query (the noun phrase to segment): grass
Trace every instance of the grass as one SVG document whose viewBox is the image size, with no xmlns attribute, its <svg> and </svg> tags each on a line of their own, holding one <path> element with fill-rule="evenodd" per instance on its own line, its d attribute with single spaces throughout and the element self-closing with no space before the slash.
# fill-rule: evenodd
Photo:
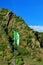
<svg viewBox="0 0 43 65">
<path fill-rule="evenodd" d="M 39 59 L 34 57 L 35 56 L 27 56 L 29 57 L 25 56 L 24 59 L 27 63 L 29 65 L 43 65 L 43 61 L 42 60 L 40 61 L 36 60 Z"/>
</svg>

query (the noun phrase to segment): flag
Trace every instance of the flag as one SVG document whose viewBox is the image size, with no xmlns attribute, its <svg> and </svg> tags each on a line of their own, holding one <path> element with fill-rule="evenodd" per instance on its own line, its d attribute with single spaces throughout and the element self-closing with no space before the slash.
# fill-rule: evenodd
<svg viewBox="0 0 43 65">
<path fill-rule="evenodd" d="M 15 45 L 19 45 L 19 33 L 15 31 L 14 32 L 14 43 Z"/>
</svg>

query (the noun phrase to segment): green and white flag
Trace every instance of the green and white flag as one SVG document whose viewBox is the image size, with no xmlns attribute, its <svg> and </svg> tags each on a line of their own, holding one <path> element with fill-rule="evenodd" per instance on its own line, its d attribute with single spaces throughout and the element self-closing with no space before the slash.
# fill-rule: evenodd
<svg viewBox="0 0 43 65">
<path fill-rule="evenodd" d="M 14 32 L 14 43 L 15 45 L 19 45 L 19 33 L 15 31 Z"/>
</svg>

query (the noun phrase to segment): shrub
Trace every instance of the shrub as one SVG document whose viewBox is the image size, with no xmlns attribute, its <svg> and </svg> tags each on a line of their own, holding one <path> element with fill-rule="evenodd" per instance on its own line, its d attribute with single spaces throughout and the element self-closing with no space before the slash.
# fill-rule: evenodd
<svg viewBox="0 0 43 65">
<path fill-rule="evenodd" d="M 3 56 L 3 51 L 0 51 L 0 56 Z"/>
<path fill-rule="evenodd" d="M 19 57 L 18 56 L 16 61 L 17 65 L 23 65 L 23 63 L 22 58 Z"/>
<path fill-rule="evenodd" d="M 43 60 L 41 58 L 37 58 L 37 62 L 38 60 L 39 62 Z"/>
<path fill-rule="evenodd" d="M 29 54 L 29 52 L 24 48 L 19 48 L 21 49 L 17 51 L 23 56 Z"/>
<path fill-rule="evenodd" d="M 0 20 L 3 20 L 3 18 L 1 14 L 0 16 Z"/>
<path fill-rule="evenodd" d="M 27 43 L 27 45 L 32 48 L 32 40 L 31 39 L 29 40 L 28 38 Z"/>
<path fill-rule="evenodd" d="M 10 61 L 12 59 L 13 55 L 11 54 L 10 54 L 5 57 L 7 61 Z"/>
</svg>

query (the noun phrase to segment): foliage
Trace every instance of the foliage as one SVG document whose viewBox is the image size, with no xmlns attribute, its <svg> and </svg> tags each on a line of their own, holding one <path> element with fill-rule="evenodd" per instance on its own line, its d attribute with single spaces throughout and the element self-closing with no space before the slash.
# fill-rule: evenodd
<svg viewBox="0 0 43 65">
<path fill-rule="evenodd" d="M 5 56 L 5 59 L 8 61 L 10 61 L 12 58 L 13 57 L 12 54 L 7 54 L 9 55 Z"/>
<path fill-rule="evenodd" d="M 0 51 L 0 56 L 3 56 L 3 51 Z"/>
<path fill-rule="evenodd" d="M 19 65 L 23 65 L 23 61 L 21 57 L 17 57 L 16 64 Z"/>
<path fill-rule="evenodd" d="M 3 16 L 1 14 L 0 17 L 0 21 L 3 20 Z"/>
<path fill-rule="evenodd" d="M 31 55 L 31 52 L 32 52 L 32 54 L 34 54 L 35 57 L 35 55 L 34 53 L 33 50 L 35 50 L 35 52 L 37 52 L 36 49 L 41 50 L 40 54 L 38 54 L 39 55 L 42 54 L 41 59 L 43 55 L 43 53 L 41 48 L 39 49 L 37 45 L 39 41 L 39 45 L 40 45 L 40 43 L 43 43 L 43 33 L 40 33 L 36 31 L 33 31 L 30 27 L 28 27 L 28 25 L 25 23 L 25 21 L 22 19 L 22 17 L 19 16 L 17 16 L 14 14 L 11 15 L 11 12 L 6 9 L 5 9 L 4 8 L 0 10 L 0 57 L 2 57 L 3 60 L 7 60 L 5 62 L 9 62 L 10 61 L 13 62 L 12 59 L 15 60 L 13 59 L 14 58 L 14 45 L 13 44 L 14 43 L 14 38 L 13 37 L 14 37 L 13 32 L 16 31 L 19 32 L 20 35 L 20 45 L 16 47 L 16 62 L 17 62 L 17 65 L 23 65 L 23 62 L 24 62 L 23 58 L 24 58 L 24 55 L 26 57 L 30 55 Z M 34 49 L 32 49 L 32 46 L 34 45 Z M 35 40 L 32 41 L 33 37 Z M 37 60 L 40 61 L 40 58 Z M 36 45 L 36 41 L 38 41 Z M 9 15 L 9 12 L 10 12 L 10 15 Z M 7 19 L 9 19 L 9 21 Z M 3 63 L 2 65 L 4 65 Z M 11 63 L 10 65 L 12 65 Z M 11 16 L 11 17 L 8 17 Z M 3 19 L 3 18 L 5 18 Z M 7 51 L 6 50 L 7 49 Z M 37 56 L 37 54 L 36 55 Z M 0 59 L 1 60 L 1 58 Z M 6 64 L 7 65 L 7 63 Z M 8 23 L 9 23 L 9 24 Z M 7 25 L 8 24 L 8 25 Z M 28 58 L 27 58 L 28 59 Z M 2 61 L 1 61 L 2 62 Z M 27 61 L 26 61 L 27 62 Z"/>
</svg>

